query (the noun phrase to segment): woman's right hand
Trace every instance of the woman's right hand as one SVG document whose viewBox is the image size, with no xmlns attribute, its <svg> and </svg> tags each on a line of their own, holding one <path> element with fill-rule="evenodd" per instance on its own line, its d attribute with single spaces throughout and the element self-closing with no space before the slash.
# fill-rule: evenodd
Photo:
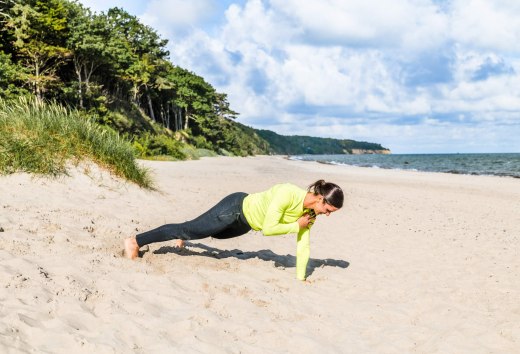
<svg viewBox="0 0 520 354">
<path fill-rule="evenodd" d="M 300 229 L 306 228 L 313 224 L 315 220 L 315 218 L 308 214 L 303 214 L 298 220 L 298 222 Z"/>
</svg>

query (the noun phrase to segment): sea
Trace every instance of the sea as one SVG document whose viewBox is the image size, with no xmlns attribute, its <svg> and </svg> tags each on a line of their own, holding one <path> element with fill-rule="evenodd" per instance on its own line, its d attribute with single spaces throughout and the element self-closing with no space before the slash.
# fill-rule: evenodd
<svg viewBox="0 0 520 354">
<path fill-rule="evenodd" d="M 436 172 L 473 175 L 485 175 L 520 178 L 520 153 L 458 153 L 454 154 L 374 154 L 352 155 L 300 155 L 290 156 L 290 160 L 315 161 L 322 163 L 337 165 L 344 165 L 373 168 Z"/>
</svg>

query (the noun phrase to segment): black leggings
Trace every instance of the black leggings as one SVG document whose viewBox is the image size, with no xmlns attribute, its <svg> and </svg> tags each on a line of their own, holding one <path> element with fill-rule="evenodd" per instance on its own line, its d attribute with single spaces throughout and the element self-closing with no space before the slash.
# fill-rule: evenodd
<svg viewBox="0 0 520 354">
<path fill-rule="evenodd" d="M 242 208 L 243 201 L 247 194 L 241 192 L 237 192 L 226 197 L 208 211 L 193 220 L 177 224 L 167 224 L 152 230 L 137 235 L 136 238 L 139 248 L 150 243 L 167 241 L 173 239 L 192 240 L 205 238 L 211 236 L 215 238 L 224 239 L 236 237 L 244 234 L 251 230 L 251 228 L 244 216 Z"/>
</svg>

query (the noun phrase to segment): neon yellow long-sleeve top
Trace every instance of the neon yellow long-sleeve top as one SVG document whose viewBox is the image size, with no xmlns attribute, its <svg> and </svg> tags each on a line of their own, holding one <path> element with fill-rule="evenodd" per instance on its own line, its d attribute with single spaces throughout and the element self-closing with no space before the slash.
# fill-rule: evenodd
<svg viewBox="0 0 520 354">
<path fill-rule="evenodd" d="M 285 184 L 278 184 L 265 191 L 248 195 L 244 200 L 243 205 L 243 209 L 244 215 L 250 225 L 254 230 L 261 231 L 265 236 L 280 235 L 291 233 L 297 233 L 296 272 L 296 277 L 300 280 L 305 280 L 306 276 L 306 269 L 310 254 L 310 232 L 309 228 L 300 229 L 297 221 L 307 210 L 304 209 L 303 204 L 307 191 L 304 190 L 292 184 L 287 183 Z"/>
</svg>

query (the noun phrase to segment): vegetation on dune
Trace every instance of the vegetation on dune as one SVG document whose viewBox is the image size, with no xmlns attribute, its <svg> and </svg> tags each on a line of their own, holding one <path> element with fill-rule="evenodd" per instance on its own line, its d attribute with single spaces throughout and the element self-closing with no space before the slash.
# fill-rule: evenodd
<svg viewBox="0 0 520 354">
<path fill-rule="evenodd" d="M 150 177 L 146 170 L 137 165 L 132 146 L 120 137 L 118 133 L 108 128 L 100 126 L 77 110 L 68 110 L 55 103 L 47 103 L 34 99 L 21 98 L 17 103 L 0 100 L 0 173 L 5 174 L 21 171 L 39 174 L 57 175 L 66 173 L 66 165 L 68 161 L 80 161 L 84 159 L 89 159 L 105 167 L 117 175 L 132 181 L 143 187 L 152 188 Z"/>
</svg>

